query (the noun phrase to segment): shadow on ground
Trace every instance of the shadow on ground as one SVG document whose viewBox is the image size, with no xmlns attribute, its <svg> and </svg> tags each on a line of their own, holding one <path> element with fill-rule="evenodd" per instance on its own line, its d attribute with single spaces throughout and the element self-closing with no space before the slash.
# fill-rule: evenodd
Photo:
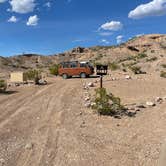
<svg viewBox="0 0 166 166">
<path fill-rule="evenodd" d="M 19 92 L 17 91 L 12 91 L 8 90 L 10 91 L 0 91 L 0 95 L 9 95 L 14 94 Z"/>
</svg>

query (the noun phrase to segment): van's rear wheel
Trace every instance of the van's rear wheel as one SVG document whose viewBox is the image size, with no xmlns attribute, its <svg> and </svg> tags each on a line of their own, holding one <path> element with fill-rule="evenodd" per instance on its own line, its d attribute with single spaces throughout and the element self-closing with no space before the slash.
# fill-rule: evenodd
<svg viewBox="0 0 166 166">
<path fill-rule="evenodd" d="M 68 75 L 66 74 L 64 74 L 62 75 L 63 79 L 67 79 L 68 77 Z"/>
<path fill-rule="evenodd" d="M 86 74 L 85 73 L 81 73 L 80 76 L 82 78 L 86 78 Z"/>
</svg>

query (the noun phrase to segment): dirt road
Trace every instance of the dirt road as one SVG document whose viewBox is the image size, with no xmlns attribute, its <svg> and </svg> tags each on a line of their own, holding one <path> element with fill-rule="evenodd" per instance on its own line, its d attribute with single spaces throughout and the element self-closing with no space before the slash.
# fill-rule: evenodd
<svg viewBox="0 0 166 166">
<path fill-rule="evenodd" d="M 57 78 L 53 83 L 47 86 L 40 87 L 34 86 L 16 89 L 16 92 L 6 95 L 0 95 L 0 165 L 11 166 L 86 166 L 135 166 L 150 166 L 157 165 L 161 145 L 166 135 L 166 103 L 164 103 L 155 108 L 150 109 L 140 113 L 134 118 L 125 117 L 120 120 L 109 117 L 100 117 L 89 110 L 85 109 L 83 100 L 84 92 L 82 88 L 83 80 L 79 79 L 74 79 L 64 80 Z"/>
</svg>

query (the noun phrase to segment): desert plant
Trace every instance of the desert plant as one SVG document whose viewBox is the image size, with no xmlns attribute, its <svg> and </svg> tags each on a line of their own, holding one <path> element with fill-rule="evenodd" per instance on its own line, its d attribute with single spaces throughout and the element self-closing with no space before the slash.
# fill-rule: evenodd
<svg viewBox="0 0 166 166">
<path fill-rule="evenodd" d="M 115 70 L 119 69 L 120 67 L 117 63 L 113 62 L 114 63 L 109 63 L 108 65 L 110 69 L 114 71 Z"/>
<path fill-rule="evenodd" d="M 58 74 L 59 65 L 57 64 L 54 65 L 49 68 L 50 74 L 55 75 L 57 76 Z"/>
<path fill-rule="evenodd" d="M 134 74 L 143 74 L 146 73 L 141 70 L 141 67 L 136 66 L 132 66 L 130 67 L 129 67 Z"/>
<path fill-rule="evenodd" d="M 26 78 L 29 80 L 33 80 L 35 83 L 36 85 L 41 78 L 41 71 L 37 70 L 33 69 L 35 70 L 30 70 L 25 73 Z"/>
<path fill-rule="evenodd" d="M 104 88 L 99 88 L 97 89 L 96 90 L 95 103 L 96 103 L 93 107 L 93 109 L 96 109 L 100 116 L 101 115 L 110 115 L 112 116 L 117 115 L 121 115 L 119 114 L 125 110 L 125 109 L 123 105 L 121 105 L 121 101 L 120 98 L 116 97 L 112 94 L 107 94 L 106 89 Z"/>
<path fill-rule="evenodd" d="M 153 57 L 145 60 L 147 61 L 145 62 L 152 62 L 157 60 L 157 57 Z"/>
<path fill-rule="evenodd" d="M 137 55 L 136 58 L 138 59 L 142 59 L 147 57 L 148 56 L 144 53 L 141 53 Z"/>
<path fill-rule="evenodd" d="M 7 87 L 6 81 L 4 80 L 0 80 L 0 91 L 5 91 Z"/>
<path fill-rule="evenodd" d="M 166 72 L 165 71 L 161 71 L 160 76 L 161 77 L 166 78 Z"/>
<path fill-rule="evenodd" d="M 166 64 L 164 64 L 160 65 L 164 68 L 166 68 Z"/>
</svg>

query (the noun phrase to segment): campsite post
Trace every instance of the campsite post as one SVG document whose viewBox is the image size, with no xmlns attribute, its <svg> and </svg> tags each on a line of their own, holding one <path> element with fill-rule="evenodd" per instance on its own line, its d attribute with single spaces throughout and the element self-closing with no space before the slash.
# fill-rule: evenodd
<svg viewBox="0 0 166 166">
<path fill-rule="evenodd" d="M 108 70 L 108 66 L 106 65 L 96 65 L 96 72 L 98 76 L 99 74 L 100 78 L 100 88 L 103 88 L 103 76 L 106 75 L 107 75 Z"/>
<path fill-rule="evenodd" d="M 103 76 L 101 74 L 100 79 L 100 88 L 103 88 Z"/>
</svg>

